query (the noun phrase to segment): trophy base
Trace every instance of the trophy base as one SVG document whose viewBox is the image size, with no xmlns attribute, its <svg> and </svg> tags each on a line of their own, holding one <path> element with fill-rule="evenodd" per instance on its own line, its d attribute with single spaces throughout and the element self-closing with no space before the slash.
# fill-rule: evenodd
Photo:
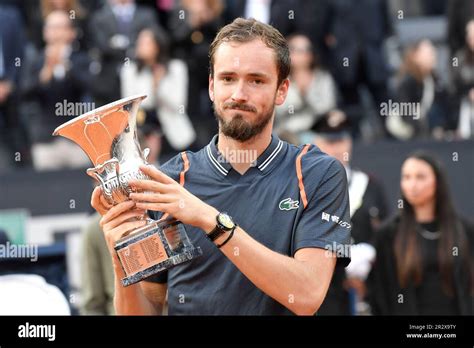
<svg viewBox="0 0 474 348">
<path fill-rule="evenodd" d="M 115 248 L 126 276 L 121 281 L 124 287 L 134 284 L 151 276 L 157 274 L 202 255 L 202 250 L 198 247 L 194 247 L 190 242 L 188 238 L 183 224 L 175 219 L 170 219 L 157 222 L 149 219 L 148 224 L 141 228 L 134 231 L 130 234 L 117 242 Z"/>
</svg>

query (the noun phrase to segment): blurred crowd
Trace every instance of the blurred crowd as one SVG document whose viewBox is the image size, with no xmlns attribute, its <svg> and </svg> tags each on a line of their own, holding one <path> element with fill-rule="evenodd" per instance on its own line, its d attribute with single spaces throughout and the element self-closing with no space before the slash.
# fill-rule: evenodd
<svg viewBox="0 0 474 348">
<path fill-rule="evenodd" d="M 285 104 L 276 109 L 275 129 L 284 139 L 297 143 L 308 142 L 320 126 L 346 124 L 355 139 L 369 142 L 382 138 L 406 140 L 430 137 L 439 140 L 474 138 L 474 3 L 468 0 L 437 1 L 369 0 L 356 1 L 298 0 L 141 0 L 38 0 L 24 1 L 0 0 L 0 171 L 22 166 L 45 170 L 88 166 L 88 161 L 75 144 L 50 136 L 57 126 L 89 110 L 132 94 L 148 94 L 138 118 L 141 140 L 151 151 L 152 162 L 164 161 L 182 149 L 197 149 L 207 144 L 217 127 L 208 93 L 208 48 L 218 29 L 239 16 L 252 17 L 275 26 L 288 38 L 291 54 L 291 87 Z M 397 27 L 405 20 L 430 17 L 445 18 L 445 32 L 442 38 L 419 37 L 412 41 L 402 42 Z M 449 53 L 438 59 L 445 47 Z"/>
<path fill-rule="evenodd" d="M 219 28 L 238 17 L 252 17 L 275 26 L 288 40 L 291 56 L 290 88 L 285 103 L 276 109 L 275 130 L 282 139 L 297 144 L 312 142 L 344 164 L 348 177 L 353 240 L 352 261 L 348 269 L 336 269 L 330 289 L 319 314 L 425 314 L 474 314 L 473 227 L 455 212 L 447 185 L 445 169 L 433 155 L 418 151 L 406 158 L 401 168 L 399 213 L 390 220 L 383 191 L 372 176 L 350 165 L 353 141 L 369 143 L 382 139 L 405 141 L 421 139 L 444 141 L 474 139 L 474 1 L 470 0 L 183 0 L 66 0 L 16 1 L 0 0 L 0 172 L 27 166 L 39 170 L 85 167 L 90 163 L 76 144 L 50 136 L 57 126 L 91 109 L 133 94 L 147 94 L 137 118 L 142 145 L 151 149 L 149 162 L 161 163 L 183 149 L 198 149 L 206 145 L 218 130 L 208 93 L 208 49 Z M 84 229 L 83 268 L 83 306 L 80 311 L 85 314 L 112 314 L 113 283 L 110 260 L 96 214 Z M 415 40 L 405 40 L 399 35 L 401 23 L 419 18 L 442 18 L 442 35 L 412 35 Z"/>
</svg>

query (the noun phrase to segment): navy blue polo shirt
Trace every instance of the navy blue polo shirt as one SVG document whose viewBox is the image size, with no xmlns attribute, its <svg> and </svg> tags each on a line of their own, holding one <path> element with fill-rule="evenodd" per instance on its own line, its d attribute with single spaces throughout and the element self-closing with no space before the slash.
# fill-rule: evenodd
<svg viewBox="0 0 474 348">
<path fill-rule="evenodd" d="M 300 248 L 320 248 L 333 250 L 338 258 L 338 266 L 345 266 L 349 263 L 350 225 L 349 204 L 346 174 L 340 162 L 322 152 L 315 145 L 305 149 L 286 143 L 273 134 L 270 144 L 243 176 L 236 172 L 217 149 L 217 136 L 205 147 L 197 152 L 187 152 L 189 167 L 185 174 L 185 188 L 203 201 L 220 211 L 225 211 L 254 239 L 274 251 L 292 257 Z M 261 291 L 207 238 L 202 230 L 189 225 L 185 225 L 189 238 L 194 245 L 202 248 L 203 255 L 189 262 L 177 266 L 157 276 L 149 277 L 147 281 L 168 283 L 169 315 L 273 315 L 292 314 L 288 309 Z M 179 154 L 162 166 L 161 170 L 177 181 L 184 167 L 183 157 Z M 158 219 L 163 215 L 158 212 L 150 212 L 151 218 Z"/>
</svg>

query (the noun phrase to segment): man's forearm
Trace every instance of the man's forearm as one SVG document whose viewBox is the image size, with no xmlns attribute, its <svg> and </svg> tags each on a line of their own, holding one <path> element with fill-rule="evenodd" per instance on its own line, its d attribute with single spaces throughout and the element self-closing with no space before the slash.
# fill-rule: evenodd
<svg viewBox="0 0 474 348">
<path fill-rule="evenodd" d="M 131 285 L 127 287 L 123 287 L 121 280 L 123 277 L 123 270 L 115 268 L 115 285 L 114 306 L 117 315 L 156 315 L 161 314 L 157 308 L 147 299 L 139 283 Z"/>
<path fill-rule="evenodd" d="M 314 274 L 321 274 L 329 271 L 322 268 L 329 267 L 332 275 L 334 260 L 329 260 L 319 269 L 315 269 L 315 265 L 283 255 L 271 250 L 254 239 L 239 226 L 235 231 L 233 237 L 220 249 L 252 283 L 265 293 L 292 311 L 297 314 L 314 314 L 322 302 L 327 290 L 327 285 Z M 201 227 L 204 231 L 210 231 L 215 225 L 216 210 L 212 208 L 203 220 Z M 219 244 L 227 238 L 227 234 L 215 241 Z"/>
</svg>

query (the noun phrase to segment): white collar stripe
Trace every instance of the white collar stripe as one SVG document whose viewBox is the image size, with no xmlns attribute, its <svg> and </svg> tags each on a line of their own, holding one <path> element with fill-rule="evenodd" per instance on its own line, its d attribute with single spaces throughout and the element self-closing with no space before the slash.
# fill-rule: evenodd
<svg viewBox="0 0 474 348">
<path fill-rule="evenodd" d="M 211 150 L 209 145 L 207 148 L 208 157 L 209 157 L 211 161 L 214 165 L 223 175 L 227 175 L 228 173 L 228 171 L 216 160 L 212 154 Z"/>
<path fill-rule="evenodd" d="M 281 140 L 280 140 L 278 145 L 270 156 L 258 167 L 260 170 L 264 170 L 273 160 L 281 150 L 283 146 L 283 144 Z"/>
</svg>

